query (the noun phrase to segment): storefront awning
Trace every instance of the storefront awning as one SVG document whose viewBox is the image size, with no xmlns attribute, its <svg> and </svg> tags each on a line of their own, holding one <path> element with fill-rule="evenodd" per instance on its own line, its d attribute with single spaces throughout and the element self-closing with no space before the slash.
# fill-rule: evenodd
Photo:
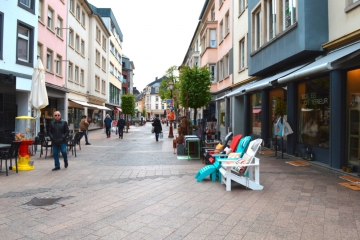
<svg viewBox="0 0 360 240">
<path fill-rule="evenodd" d="M 122 112 L 122 109 L 118 107 L 116 107 L 116 109 Z"/>
<path fill-rule="evenodd" d="M 241 95 L 245 93 L 245 91 L 246 87 L 254 83 L 256 81 L 252 81 L 252 82 L 247 83 L 243 85 L 238 88 L 237 88 L 233 91 L 215 100 L 220 100 L 226 97 L 232 97 Z"/>
<path fill-rule="evenodd" d="M 260 80 L 252 84 L 245 89 L 246 92 L 251 92 L 256 90 L 260 90 L 273 85 L 272 83 L 282 77 L 294 72 L 295 71 L 302 68 L 303 67 L 307 65 L 305 64 L 303 64 L 287 70 L 274 75 Z"/>
<path fill-rule="evenodd" d="M 91 106 L 96 108 L 100 110 L 111 110 L 111 109 L 104 106 L 92 104 L 90 104 Z"/>
<path fill-rule="evenodd" d="M 358 40 L 358 42 L 343 48 L 338 49 L 330 52 L 325 56 L 297 71 L 284 77 L 279 78 L 277 82 L 280 84 L 286 83 L 300 78 L 309 76 L 323 72 L 326 72 L 333 69 L 336 69 L 336 64 L 334 64 L 335 61 L 346 56 L 348 57 L 346 58 L 351 58 L 360 54 L 360 43 Z M 358 53 L 352 56 L 347 56 L 354 52 Z"/>
<path fill-rule="evenodd" d="M 71 101 L 76 103 L 85 107 L 95 107 L 91 104 L 89 104 L 85 102 L 77 100 L 69 99 Z"/>
<path fill-rule="evenodd" d="M 253 114 L 257 114 L 261 112 L 261 109 L 253 109 Z"/>
</svg>

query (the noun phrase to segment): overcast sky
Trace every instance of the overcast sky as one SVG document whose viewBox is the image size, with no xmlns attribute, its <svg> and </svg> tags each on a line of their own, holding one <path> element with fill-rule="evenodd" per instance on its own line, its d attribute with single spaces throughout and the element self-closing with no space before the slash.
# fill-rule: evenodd
<svg viewBox="0 0 360 240">
<path fill-rule="evenodd" d="M 111 8 L 115 16 L 124 37 L 123 48 L 123 53 L 133 61 L 135 66 L 134 85 L 140 92 L 149 83 L 155 80 L 156 77 L 162 77 L 168 68 L 174 65 L 178 66 L 182 63 L 195 31 L 198 23 L 200 14 L 205 0 L 87 0 L 92 4 L 98 8 Z"/>
</svg>

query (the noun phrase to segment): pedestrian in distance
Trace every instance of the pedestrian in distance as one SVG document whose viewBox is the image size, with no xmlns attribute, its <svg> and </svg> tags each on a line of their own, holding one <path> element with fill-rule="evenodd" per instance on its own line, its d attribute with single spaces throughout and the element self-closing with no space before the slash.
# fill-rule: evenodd
<svg viewBox="0 0 360 240">
<path fill-rule="evenodd" d="M 117 123 L 118 130 L 119 134 L 119 138 L 123 139 L 123 130 L 125 126 L 125 119 L 124 121 L 123 116 L 121 116 Z"/>
<path fill-rule="evenodd" d="M 84 145 L 91 145 L 88 140 L 88 132 L 89 122 L 87 120 L 87 116 L 85 115 L 83 116 L 82 117 L 82 118 L 80 122 L 80 129 L 83 133 L 84 137 L 85 135 L 85 140 L 86 144 Z"/>
<path fill-rule="evenodd" d="M 107 138 L 110 138 L 111 136 L 111 129 L 112 119 L 109 114 L 106 114 L 106 116 L 104 120 L 104 126 L 105 124 Z"/>
<path fill-rule="evenodd" d="M 162 131 L 162 128 L 160 120 L 156 117 L 153 122 L 152 125 L 154 128 L 154 130 L 156 141 L 158 141 L 159 135 Z"/>
<path fill-rule="evenodd" d="M 52 171 L 60 170 L 59 152 L 60 150 L 64 159 L 64 165 L 66 169 L 68 167 L 67 146 L 67 139 L 69 134 L 69 130 L 68 125 L 66 121 L 61 119 L 61 115 L 59 111 L 55 111 L 53 115 L 54 119 L 50 122 L 48 134 L 52 142 L 52 147 L 55 164 L 55 168 L 52 169 Z"/>
</svg>

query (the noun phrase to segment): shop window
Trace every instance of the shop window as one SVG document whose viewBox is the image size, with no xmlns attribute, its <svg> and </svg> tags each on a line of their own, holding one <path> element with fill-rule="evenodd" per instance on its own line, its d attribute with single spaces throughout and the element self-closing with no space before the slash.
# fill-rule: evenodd
<svg viewBox="0 0 360 240">
<path fill-rule="evenodd" d="M 251 112 L 252 110 L 251 118 L 252 130 L 252 134 L 259 136 L 261 136 L 261 120 L 262 116 L 261 105 L 261 93 L 259 92 L 260 93 L 255 93 L 251 95 Z"/>
<path fill-rule="evenodd" d="M 329 77 L 325 77 L 316 79 L 301 83 L 298 86 L 298 133 L 298 142 L 308 145 L 310 145 L 318 147 L 329 148 L 329 139 L 330 117 L 330 94 Z"/>
<path fill-rule="evenodd" d="M 226 105 L 225 100 L 223 100 L 219 102 L 219 114 L 218 118 L 219 126 L 220 136 L 223 137 L 226 135 L 225 123 L 226 123 L 225 106 Z"/>
<path fill-rule="evenodd" d="M 360 86 L 359 82 L 360 74 L 360 68 L 355 70 L 349 71 L 347 73 L 347 111 L 348 119 L 349 123 L 347 124 L 348 128 L 348 155 L 347 160 L 348 164 L 358 165 L 358 159 L 360 159 L 360 99 Z"/>
<path fill-rule="evenodd" d="M 270 127 L 269 125 L 270 132 L 270 136 L 272 136 L 276 135 L 275 129 L 274 127 L 277 122 L 281 116 L 282 115 L 286 115 L 287 100 L 286 97 L 287 97 L 286 90 L 282 88 L 276 88 L 278 89 L 273 89 L 269 91 L 269 100 L 270 107 L 269 105 L 270 112 L 269 117 L 269 121 Z M 285 137 L 284 135 L 284 139 L 287 139 L 286 135 Z"/>
</svg>

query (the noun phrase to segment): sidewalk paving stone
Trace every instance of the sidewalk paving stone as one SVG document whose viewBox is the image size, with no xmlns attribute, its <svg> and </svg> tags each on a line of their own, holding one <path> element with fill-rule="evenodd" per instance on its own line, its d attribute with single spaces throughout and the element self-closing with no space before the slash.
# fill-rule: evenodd
<svg viewBox="0 0 360 240">
<path fill-rule="evenodd" d="M 7 178 L 4 173 L 0 173 L 1 185 L 0 191 L 0 223 L 1 239 L 253 239 L 358 239 L 360 231 L 360 193 L 338 186 L 340 172 L 313 165 L 306 167 L 295 167 L 285 163 L 284 159 L 277 159 L 268 155 L 260 155 L 260 179 L 264 189 L 260 191 L 252 191 L 234 183 L 231 192 L 227 192 L 223 184 L 206 179 L 197 184 L 194 176 L 203 165 L 199 160 L 177 160 L 172 147 L 172 139 L 164 138 L 156 142 L 153 134 L 150 133 L 151 124 L 141 127 L 132 126 L 128 133 L 124 133 L 124 140 L 114 135 L 108 140 L 100 130 L 90 131 L 89 138 L 92 145 L 82 145 L 82 149 L 77 151 L 77 158 L 69 153 L 69 167 L 65 169 L 62 162 L 60 171 L 53 172 L 54 161 L 50 156 L 46 159 L 39 157 L 39 153 L 32 157 L 36 168 L 32 171 L 21 171 L 17 174 L 12 170 Z M 29 206 L 24 204 L 35 197 L 39 198 L 50 197 L 61 198 L 57 203 L 49 206 Z M 164 136 L 167 136 L 168 127 L 164 126 Z"/>
</svg>

